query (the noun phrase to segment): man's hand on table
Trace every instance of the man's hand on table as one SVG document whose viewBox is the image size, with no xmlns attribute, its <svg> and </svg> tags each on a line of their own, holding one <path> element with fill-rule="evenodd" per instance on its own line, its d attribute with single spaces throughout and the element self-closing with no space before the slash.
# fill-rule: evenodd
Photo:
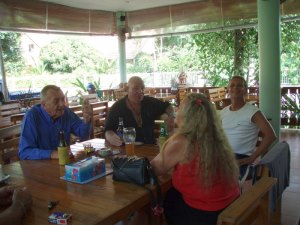
<svg viewBox="0 0 300 225">
<path fill-rule="evenodd" d="M 106 131 L 105 134 L 106 140 L 112 145 L 116 146 L 120 146 L 122 145 L 122 141 L 118 135 L 114 132 L 110 130 L 108 131 Z"/>
</svg>

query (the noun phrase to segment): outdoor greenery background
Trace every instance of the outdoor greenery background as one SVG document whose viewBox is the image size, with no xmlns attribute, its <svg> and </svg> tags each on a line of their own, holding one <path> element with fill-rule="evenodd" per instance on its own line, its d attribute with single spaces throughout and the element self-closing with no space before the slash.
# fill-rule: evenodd
<svg viewBox="0 0 300 225">
<path fill-rule="evenodd" d="M 131 60 L 127 62 L 127 73 L 177 72 L 186 71 L 202 71 L 203 78 L 207 80 L 209 85 L 214 86 L 225 86 L 232 75 L 241 75 L 245 77 L 250 84 L 258 84 L 259 80 L 258 49 L 258 41 L 257 28 L 253 28 L 209 33 L 205 33 L 167 37 L 158 37 L 155 41 L 155 51 L 152 55 L 141 51 Z M 76 38 L 66 37 L 62 37 L 53 41 L 41 49 L 40 56 L 33 68 L 26 65 L 22 56 L 20 45 L 20 33 L 10 32 L 1 32 L 0 36 L 2 43 L 4 64 L 7 77 L 14 76 L 21 76 L 25 74 L 32 74 L 36 75 L 43 74 L 95 73 L 99 75 L 117 73 L 117 69 L 118 63 L 114 60 L 108 59 L 102 56 L 98 50 Z M 300 23 L 299 22 L 286 22 L 281 25 L 282 30 L 281 37 L 282 44 L 281 57 L 281 62 L 282 76 L 286 76 L 292 84 L 299 84 L 300 68 Z M 136 42 L 138 47 L 141 40 L 137 39 Z"/>
</svg>

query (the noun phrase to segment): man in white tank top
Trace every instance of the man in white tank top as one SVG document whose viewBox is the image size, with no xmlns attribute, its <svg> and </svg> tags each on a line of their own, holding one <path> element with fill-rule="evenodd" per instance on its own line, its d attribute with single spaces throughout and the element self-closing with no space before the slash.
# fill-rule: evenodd
<svg viewBox="0 0 300 225">
<path fill-rule="evenodd" d="M 268 151 L 269 146 L 276 140 L 276 136 L 272 127 L 261 111 L 255 106 L 250 104 L 245 101 L 245 96 L 247 93 L 247 84 L 244 78 L 240 76 L 234 76 L 230 81 L 228 87 L 228 94 L 230 95 L 231 105 L 224 108 L 221 112 L 221 118 L 223 127 L 230 144 L 234 151 L 239 162 L 240 166 L 246 166 L 253 163 L 258 157 Z M 261 131 L 263 138 L 259 146 L 256 147 L 259 131 Z"/>
</svg>

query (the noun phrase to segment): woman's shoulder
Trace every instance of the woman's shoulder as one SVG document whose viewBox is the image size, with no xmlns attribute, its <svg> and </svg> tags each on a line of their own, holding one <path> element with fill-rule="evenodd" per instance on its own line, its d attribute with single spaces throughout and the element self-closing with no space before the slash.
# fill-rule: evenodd
<svg viewBox="0 0 300 225">
<path fill-rule="evenodd" d="M 181 151 L 186 147 L 188 142 L 185 136 L 180 134 L 174 134 L 176 135 L 172 136 L 166 147 L 167 147 L 169 151 L 174 153 L 175 152 Z"/>
</svg>

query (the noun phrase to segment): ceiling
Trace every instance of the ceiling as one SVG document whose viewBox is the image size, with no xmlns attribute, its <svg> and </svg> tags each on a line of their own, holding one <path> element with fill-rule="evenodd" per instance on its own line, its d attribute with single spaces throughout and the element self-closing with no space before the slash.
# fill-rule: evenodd
<svg viewBox="0 0 300 225">
<path fill-rule="evenodd" d="M 8 30 L 26 32 L 38 32 L 61 33 L 92 35 L 118 35 L 118 31 L 129 35 L 127 37 L 139 37 L 161 35 L 168 35 L 179 34 L 189 32 L 209 31 L 217 29 L 238 29 L 242 27 L 256 26 L 257 22 L 257 4 L 258 0 L 25 0 L 0 0 L 0 30 Z M 286 19 L 300 20 L 300 0 L 282 0 L 280 7 L 281 16 Z"/>
<path fill-rule="evenodd" d="M 126 11 L 126 12 L 145 9 L 153 8 L 172 5 L 180 4 L 189 2 L 202 1 L 207 1 L 205 0 L 83 0 L 85 1 L 79 0 L 40 0 L 42 1 L 54 3 L 72 7 L 77 8 L 83 9 L 100 10 L 116 12 L 119 11 Z"/>
</svg>

